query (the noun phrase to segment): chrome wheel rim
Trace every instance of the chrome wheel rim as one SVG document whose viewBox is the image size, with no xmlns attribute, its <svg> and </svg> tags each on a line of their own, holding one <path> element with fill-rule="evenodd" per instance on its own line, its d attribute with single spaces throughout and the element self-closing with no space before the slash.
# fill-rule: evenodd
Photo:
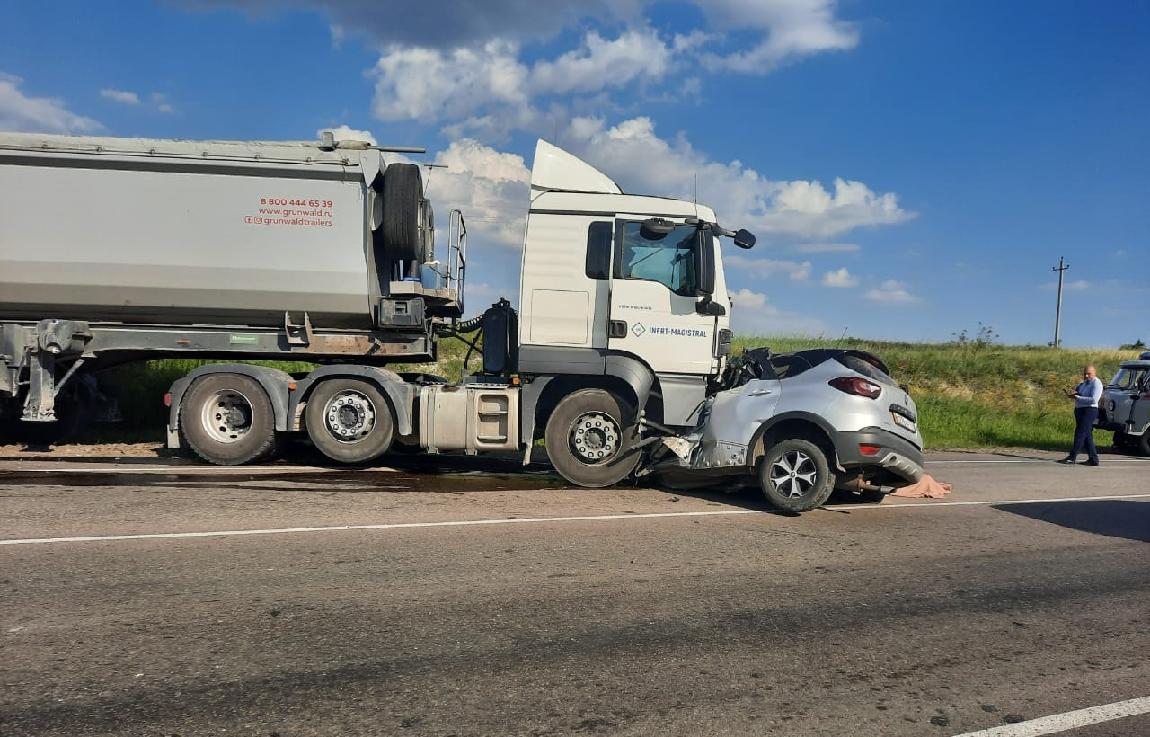
<svg viewBox="0 0 1150 737">
<path fill-rule="evenodd" d="M 225 444 L 237 443 L 251 430 L 253 409 L 250 400 L 241 392 L 231 389 L 223 389 L 214 393 L 203 405 L 200 418 L 202 428 L 213 441 Z"/>
<path fill-rule="evenodd" d="M 792 499 L 801 498 L 815 487 L 818 473 L 818 469 L 812 458 L 804 452 L 797 450 L 792 450 L 784 453 L 769 466 L 768 473 L 769 480 L 776 492 L 785 498 Z"/>
<path fill-rule="evenodd" d="M 616 420 L 607 414 L 599 412 L 590 412 L 579 416 L 573 423 L 569 435 L 569 444 L 573 453 L 577 459 L 586 464 L 591 465 L 606 462 L 617 454 L 619 447 L 622 433 Z"/>
<path fill-rule="evenodd" d="M 344 390 L 333 396 L 325 406 L 324 413 L 325 427 L 332 437 L 340 442 L 353 443 L 363 439 L 374 429 L 376 422 L 376 407 L 370 398 L 361 392 L 354 390 Z"/>
</svg>

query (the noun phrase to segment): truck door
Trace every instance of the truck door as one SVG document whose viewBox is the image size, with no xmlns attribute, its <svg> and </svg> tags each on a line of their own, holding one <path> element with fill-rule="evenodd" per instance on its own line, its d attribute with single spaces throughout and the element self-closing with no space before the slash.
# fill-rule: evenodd
<svg viewBox="0 0 1150 737">
<path fill-rule="evenodd" d="M 716 317 L 697 313 L 696 306 L 699 302 L 695 255 L 699 248 L 714 248 L 714 238 L 708 233 L 700 234 L 695 225 L 679 223 L 668 233 L 652 232 L 642 224 L 646 217 L 619 215 L 616 222 L 608 333 L 608 347 L 613 350 L 625 351 L 641 357 L 658 374 L 678 374 L 704 377 L 712 373 Z"/>
</svg>

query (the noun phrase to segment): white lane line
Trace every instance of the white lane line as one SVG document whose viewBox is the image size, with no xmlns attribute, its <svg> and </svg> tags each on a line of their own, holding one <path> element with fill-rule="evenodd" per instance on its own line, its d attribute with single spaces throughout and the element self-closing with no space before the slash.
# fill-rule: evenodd
<svg viewBox="0 0 1150 737">
<path fill-rule="evenodd" d="M 979 731 L 964 733 L 954 737 L 1036 737 L 1053 734 L 1113 720 L 1150 713 L 1150 697 L 1142 697 L 1105 705 L 1095 706 L 1009 725 L 1004 725 Z"/>
<path fill-rule="evenodd" d="M 1150 494 L 1126 494 L 1122 495 L 1102 495 L 1075 497 L 987 500 L 941 501 L 927 500 L 909 503 L 853 504 L 829 505 L 825 509 L 842 510 L 867 509 L 922 508 L 930 508 L 950 506 L 965 506 L 1011 504 L 1032 504 L 1066 502 L 1075 502 L 1101 500 L 1114 500 L 1150 498 Z"/>
<path fill-rule="evenodd" d="M 1020 459 L 948 459 L 926 460 L 925 465 L 976 464 L 1056 464 L 1058 459 L 1039 459 L 1024 458 Z M 1102 464 L 1107 465 L 1117 463 L 1149 463 L 1150 459 L 1130 458 L 1105 458 Z"/>
<path fill-rule="evenodd" d="M 761 510 L 730 509 L 723 510 L 551 517 L 532 517 L 379 524 L 208 531 L 199 532 L 161 533 L 18 539 L 0 539 L 0 546 L 151 539 L 176 539 L 347 531 L 352 530 L 384 530 L 517 524 L 614 521 L 640 519 L 689 517 L 710 517 L 757 514 L 767 514 Z M 1150 498 L 1150 494 L 1130 494 L 1105 496 L 1012 500 L 1000 500 L 945 502 L 926 501 L 917 503 L 838 505 L 826 507 L 833 510 L 930 508 L 946 506 L 959 506 L 1005 504 L 1027 504 L 1103 500 Z"/>
<path fill-rule="evenodd" d="M 420 528 L 542 523 L 589 521 L 608 521 L 630 519 L 761 514 L 760 510 L 718 510 L 708 511 L 557 517 L 522 518 L 505 518 L 470 520 L 317 527 L 306 527 L 176 533 L 166 533 L 50 538 L 0 540 L 0 545 L 7 545 L 147 539 L 212 537 L 357 530 L 382 530 Z"/>
</svg>

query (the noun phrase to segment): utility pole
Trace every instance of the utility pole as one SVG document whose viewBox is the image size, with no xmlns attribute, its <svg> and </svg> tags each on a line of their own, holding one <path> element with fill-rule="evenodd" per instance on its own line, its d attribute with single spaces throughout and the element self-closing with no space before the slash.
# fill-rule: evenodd
<svg viewBox="0 0 1150 737">
<path fill-rule="evenodd" d="M 1060 347 L 1060 321 L 1062 302 L 1064 279 L 1064 272 L 1070 268 L 1069 264 L 1064 264 L 1064 258 L 1060 256 L 1059 265 L 1051 269 L 1058 272 L 1057 302 L 1056 305 L 1056 319 L 1053 346 L 1055 348 Z"/>
</svg>

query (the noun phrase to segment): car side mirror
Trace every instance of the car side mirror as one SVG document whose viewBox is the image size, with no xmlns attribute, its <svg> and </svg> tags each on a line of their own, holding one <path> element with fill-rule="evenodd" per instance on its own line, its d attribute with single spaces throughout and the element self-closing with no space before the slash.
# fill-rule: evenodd
<svg viewBox="0 0 1150 737">
<path fill-rule="evenodd" d="M 726 308 L 721 304 L 713 300 L 708 296 L 696 303 L 696 313 L 702 315 L 714 317 L 725 316 L 727 313 Z"/>
</svg>

